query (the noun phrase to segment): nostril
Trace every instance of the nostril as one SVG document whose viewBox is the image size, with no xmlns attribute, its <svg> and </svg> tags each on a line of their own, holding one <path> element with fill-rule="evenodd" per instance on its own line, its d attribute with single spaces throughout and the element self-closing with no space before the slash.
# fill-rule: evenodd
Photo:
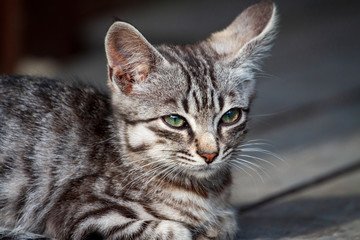
<svg viewBox="0 0 360 240">
<path fill-rule="evenodd" d="M 208 164 L 212 163 L 218 154 L 219 153 L 197 153 L 202 157 L 203 157 L 206 163 Z"/>
</svg>

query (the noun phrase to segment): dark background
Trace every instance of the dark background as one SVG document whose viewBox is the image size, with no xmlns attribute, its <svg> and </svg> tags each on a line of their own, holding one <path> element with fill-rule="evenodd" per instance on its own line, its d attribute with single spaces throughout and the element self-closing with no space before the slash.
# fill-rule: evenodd
<svg viewBox="0 0 360 240">
<path fill-rule="evenodd" d="M 97 82 L 103 82 L 106 74 L 103 40 L 108 28 L 116 17 L 129 22 L 139 29 L 150 42 L 155 44 L 167 42 L 174 43 L 185 43 L 201 40 L 209 36 L 212 32 L 220 30 L 225 27 L 246 7 L 258 1 L 248 0 L 213 0 L 155 1 L 135 0 L 131 1 L 113 0 L 102 1 L 92 0 L 56 0 L 52 1 L 42 0 L 1 0 L 0 5 L 0 73 L 25 73 L 60 76 L 71 75 Z M 308 0 L 277 0 L 280 17 L 280 31 L 269 59 L 265 63 L 264 72 L 268 74 L 264 82 L 270 82 L 272 90 L 258 95 L 264 97 L 271 96 L 272 105 L 281 105 L 268 112 L 269 106 L 264 106 L 261 113 L 272 113 L 293 107 L 284 104 L 284 98 L 297 104 L 333 95 L 342 91 L 347 91 L 359 86 L 360 44 L 360 1 Z M 273 87 L 277 85 L 285 85 L 280 88 Z"/>
</svg>

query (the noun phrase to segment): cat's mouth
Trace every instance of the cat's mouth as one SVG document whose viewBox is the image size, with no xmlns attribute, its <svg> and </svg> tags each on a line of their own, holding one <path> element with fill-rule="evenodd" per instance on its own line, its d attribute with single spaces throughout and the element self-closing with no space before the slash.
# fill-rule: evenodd
<svg viewBox="0 0 360 240">
<path fill-rule="evenodd" d="M 193 166 L 190 170 L 196 173 L 201 173 L 206 174 L 204 173 L 210 174 L 220 170 L 222 165 L 223 164 L 214 163 L 210 164 L 206 164 L 198 166 Z"/>
</svg>

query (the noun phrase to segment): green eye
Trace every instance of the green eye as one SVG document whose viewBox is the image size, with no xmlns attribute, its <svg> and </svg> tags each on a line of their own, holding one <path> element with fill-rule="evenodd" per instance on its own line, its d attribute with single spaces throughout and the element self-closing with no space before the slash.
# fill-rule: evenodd
<svg viewBox="0 0 360 240">
<path fill-rule="evenodd" d="M 177 115 L 171 115 L 163 117 L 163 119 L 166 123 L 172 127 L 179 128 L 184 127 L 186 124 L 186 122 L 184 118 Z"/>
<path fill-rule="evenodd" d="M 240 121 L 241 115 L 241 110 L 238 108 L 234 108 L 232 109 L 231 109 L 224 114 L 221 119 L 221 122 L 226 125 L 230 125 L 236 123 L 239 119 Z"/>
</svg>

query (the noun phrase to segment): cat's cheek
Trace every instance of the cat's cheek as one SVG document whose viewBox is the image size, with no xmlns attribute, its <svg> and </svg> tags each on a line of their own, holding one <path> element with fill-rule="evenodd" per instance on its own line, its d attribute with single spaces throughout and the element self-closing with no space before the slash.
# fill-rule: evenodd
<svg viewBox="0 0 360 240">
<path fill-rule="evenodd" d="M 139 124 L 134 126 L 129 126 L 127 132 L 127 142 L 131 150 L 132 149 L 145 149 L 143 150 L 150 148 L 150 147 L 154 141 L 155 142 L 157 138 L 155 134 L 144 125 L 143 124 Z"/>
<path fill-rule="evenodd" d="M 246 131 L 244 130 L 229 129 L 228 131 L 224 131 L 222 134 L 222 139 L 221 139 L 225 146 L 226 145 L 228 147 L 235 147 L 243 141 L 246 135 Z"/>
</svg>

